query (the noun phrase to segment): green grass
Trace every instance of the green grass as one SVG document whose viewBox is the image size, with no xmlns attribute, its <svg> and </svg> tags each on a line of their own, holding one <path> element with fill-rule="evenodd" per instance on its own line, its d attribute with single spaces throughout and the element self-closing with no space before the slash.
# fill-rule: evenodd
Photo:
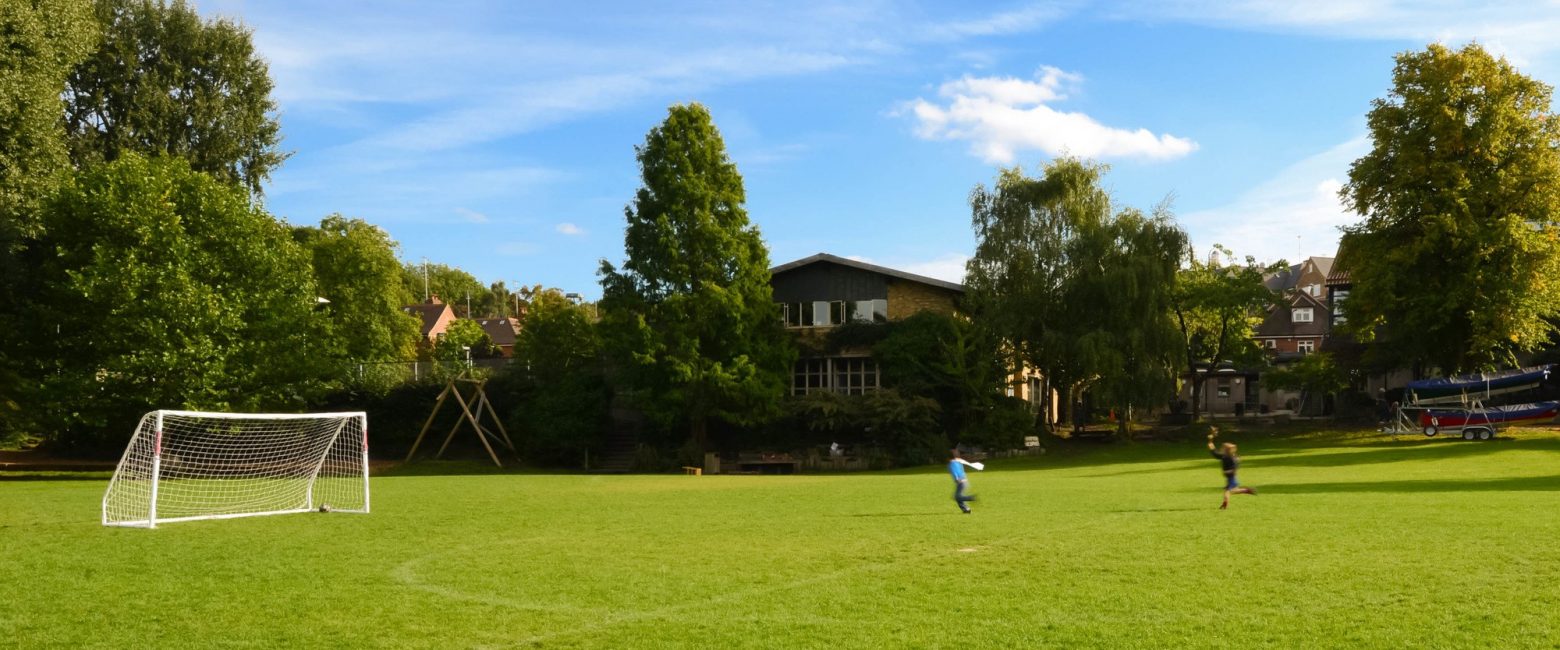
<svg viewBox="0 0 1560 650">
<path fill-rule="evenodd" d="M 0 590 L 0 638 L 22 647 L 847 647 L 1375 647 L 1553 647 L 1560 639 L 1560 441 L 1547 431 L 1482 443 L 1329 433 L 1279 438 L 1252 431 L 1242 436 L 1243 480 L 1262 491 L 1217 512 L 1222 477 L 1199 443 L 1082 447 L 1034 459 L 996 461 L 972 476 L 977 512 L 960 516 L 950 499 L 951 482 L 936 470 L 812 476 L 600 476 L 557 474 L 390 475 L 373 480 L 373 515 L 313 514 L 171 524 L 154 531 L 98 527 L 103 477 L 0 481 L 0 553 L 8 580 Z"/>
</svg>

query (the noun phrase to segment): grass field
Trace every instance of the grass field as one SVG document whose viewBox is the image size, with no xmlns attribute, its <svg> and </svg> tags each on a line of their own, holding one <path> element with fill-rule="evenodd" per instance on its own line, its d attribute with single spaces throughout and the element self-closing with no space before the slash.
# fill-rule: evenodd
<svg viewBox="0 0 1560 650">
<path fill-rule="evenodd" d="M 0 553 L 8 579 L 0 590 L 0 644 L 24 647 L 988 647 L 1555 647 L 1560 631 L 1560 435 L 1537 431 L 1484 443 L 1325 433 L 1280 438 L 1252 431 L 1241 438 L 1244 480 L 1262 491 L 1217 511 L 1221 475 L 1200 444 L 1148 443 L 1068 449 L 1038 458 L 992 462 L 971 480 L 980 500 L 969 517 L 955 510 L 949 478 L 935 470 L 807 476 L 392 475 L 373 479 L 373 515 L 313 514 L 171 524 L 154 531 L 102 528 L 96 521 L 106 476 L 0 480 Z"/>
</svg>

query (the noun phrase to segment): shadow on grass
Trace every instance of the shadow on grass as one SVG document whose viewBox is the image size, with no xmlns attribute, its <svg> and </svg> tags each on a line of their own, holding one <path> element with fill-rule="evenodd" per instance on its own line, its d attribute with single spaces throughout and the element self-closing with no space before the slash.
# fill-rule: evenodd
<svg viewBox="0 0 1560 650">
<path fill-rule="evenodd" d="M 1244 467 L 1343 467 L 1398 462 L 1469 458 L 1494 453 L 1517 451 L 1537 451 L 1560 452 L 1560 440 L 1525 438 L 1521 439 L 1503 438 L 1477 442 L 1454 439 L 1387 440 L 1353 444 L 1341 451 L 1310 453 L 1310 449 L 1327 446 L 1310 439 L 1263 440 L 1241 443 L 1243 452 L 1241 456 Z M 1210 457 L 1205 447 L 1195 448 L 1187 445 L 1182 455 L 1156 460 L 1163 463 L 1181 459 L 1187 462 L 1152 468 L 1137 468 L 1091 474 L 1085 477 L 1107 477 L 1177 471 L 1217 461 Z"/>
<path fill-rule="evenodd" d="M 1560 491 L 1560 475 L 1539 477 L 1516 477 L 1492 479 L 1446 479 L 1355 482 L 1297 483 L 1265 485 L 1261 486 L 1262 494 L 1362 493 L 1432 493 L 1455 492 L 1547 492 Z"/>
<path fill-rule="evenodd" d="M 956 510 L 948 512 L 934 512 L 898 513 L 864 513 L 833 515 L 829 515 L 832 517 L 868 518 L 892 518 L 915 517 L 933 517 L 952 516 L 958 514 Z"/>
<path fill-rule="evenodd" d="M 1143 513 L 1166 512 L 1183 512 L 1207 510 L 1209 508 L 1199 507 L 1167 507 L 1163 508 L 1147 508 L 1125 509 L 1117 509 L 1106 511 L 1113 513 Z"/>
<path fill-rule="evenodd" d="M 0 472 L 0 482 L 54 481 L 108 481 L 112 476 L 112 472 L 28 472 Z"/>
</svg>

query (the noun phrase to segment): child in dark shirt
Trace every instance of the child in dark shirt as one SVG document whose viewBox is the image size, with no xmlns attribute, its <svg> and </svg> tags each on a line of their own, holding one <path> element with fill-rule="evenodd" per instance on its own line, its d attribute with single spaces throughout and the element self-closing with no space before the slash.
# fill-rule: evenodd
<svg viewBox="0 0 1560 650">
<path fill-rule="evenodd" d="M 1207 446 L 1212 456 L 1220 460 L 1226 480 L 1223 503 L 1219 506 L 1221 510 L 1228 508 L 1230 494 L 1257 494 L 1253 488 L 1241 486 L 1236 477 L 1240 462 L 1236 445 L 1232 443 L 1224 443 L 1221 448 L 1216 447 L 1214 440 L 1217 434 L 1216 428 L 1207 436 Z"/>
</svg>

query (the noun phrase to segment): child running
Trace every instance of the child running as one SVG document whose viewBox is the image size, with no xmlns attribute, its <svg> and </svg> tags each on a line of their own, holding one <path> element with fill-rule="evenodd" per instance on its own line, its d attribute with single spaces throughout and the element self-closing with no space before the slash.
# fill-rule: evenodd
<svg viewBox="0 0 1560 650">
<path fill-rule="evenodd" d="M 1246 494 L 1257 495 L 1253 488 L 1241 486 L 1236 478 L 1240 462 L 1237 452 L 1237 446 L 1232 443 L 1224 443 L 1221 450 L 1216 448 L 1214 440 L 1218 432 L 1217 428 L 1213 428 L 1207 439 L 1207 446 L 1212 456 L 1220 460 L 1226 480 L 1223 503 L 1219 506 L 1221 510 L 1228 509 L 1230 494 Z"/>
<path fill-rule="evenodd" d="M 948 469 L 955 483 L 954 500 L 964 514 L 970 514 L 971 510 L 967 504 L 978 499 L 972 494 L 964 494 L 969 485 L 964 467 L 968 466 L 978 470 L 983 470 L 983 465 L 979 463 L 970 463 L 962 459 L 958 449 L 952 449 L 951 458 L 948 464 Z"/>
</svg>

